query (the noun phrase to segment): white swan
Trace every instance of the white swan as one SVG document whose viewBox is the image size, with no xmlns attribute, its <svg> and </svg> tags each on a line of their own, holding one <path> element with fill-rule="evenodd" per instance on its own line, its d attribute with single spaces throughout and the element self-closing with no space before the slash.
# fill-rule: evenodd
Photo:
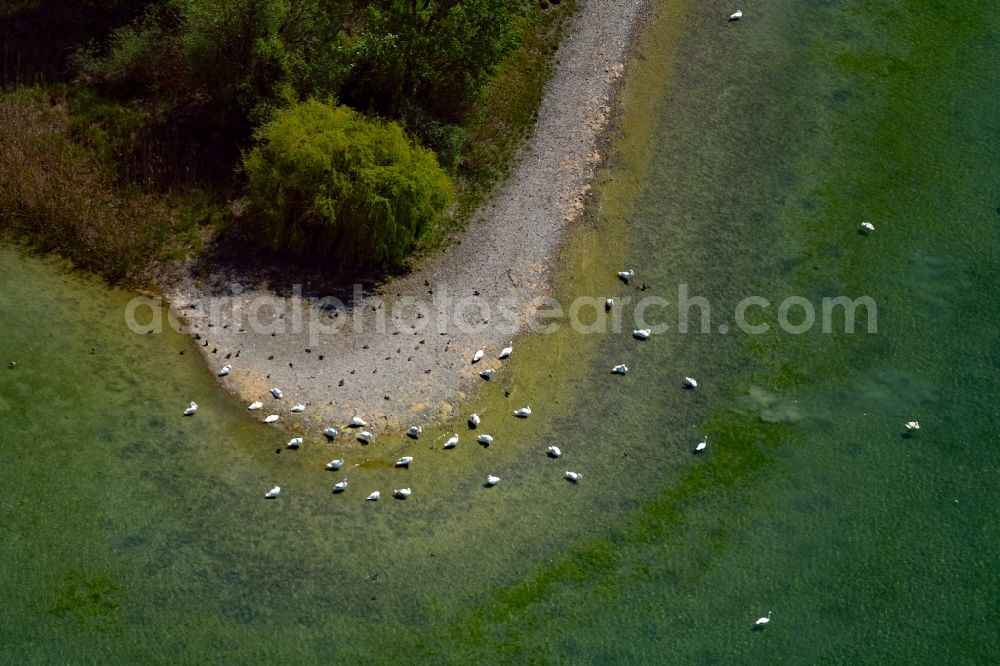
<svg viewBox="0 0 1000 666">
<path fill-rule="evenodd" d="M 487 446 L 489 446 L 493 441 L 493 437 L 487 434 L 481 434 L 477 439 L 478 442 Z"/>
<path fill-rule="evenodd" d="M 229 365 L 225 365 L 219 370 L 218 375 L 219 377 L 223 377 L 231 373 L 231 366 Z"/>
<path fill-rule="evenodd" d="M 275 399 L 280 399 L 284 396 L 281 390 L 277 388 L 271 388 L 270 392 Z"/>
<path fill-rule="evenodd" d="M 732 13 L 729 17 L 729 21 L 737 21 L 742 18 L 743 14 L 741 10 L 736 10 L 736 11 Z"/>
<path fill-rule="evenodd" d="M 690 377 L 684 377 L 684 384 L 685 388 L 693 389 L 698 387 L 698 382 L 694 378 Z"/>
<path fill-rule="evenodd" d="M 485 484 L 488 487 L 492 487 L 498 484 L 500 480 L 500 477 L 493 475 L 487 474 Z"/>
<path fill-rule="evenodd" d="M 626 271 L 620 271 L 616 274 L 621 280 L 627 284 L 634 276 L 634 270 L 631 269 Z"/>
<path fill-rule="evenodd" d="M 459 437 L 457 433 L 456 433 L 445 442 L 444 447 L 445 449 L 449 449 L 453 448 L 457 445 L 459 441 Z"/>
<path fill-rule="evenodd" d="M 413 456 L 403 456 L 398 459 L 395 464 L 396 467 L 404 467 L 408 468 L 413 460 Z"/>
<path fill-rule="evenodd" d="M 755 625 L 758 626 L 766 625 L 770 621 L 772 612 L 769 610 L 767 617 L 760 617 L 755 621 Z"/>
<path fill-rule="evenodd" d="M 622 375 L 627 374 L 629 370 L 627 366 L 623 364 L 619 364 L 614 366 L 612 370 L 612 374 L 618 374 Z"/>
<path fill-rule="evenodd" d="M 508 346 L 503 348 L 498 356 L 498 359 L 502 360 L 507 358 L 511 356 L 513 349 L 511 343 L 508 343 Z"/>
<path fill-rule="evenodd" d="M 275 422 L 279 420 L 279 416 L 275 414 L 271 414 L 263 419 L 263 422 L 269 424 Z"/>
<path fill-rule="evenodd" d="M 415 425 L 410 427 L 407 431 L 407 435 L 415 439 L 421 435 L 422 431 L 422 427 L 418 425 Z"/>
<path fill-rule="evenodd" d="M 561 449 L 557 446 L 549 446 L 546 450 L 547 455 L 552 458 L 559 458 L 562 454 Z"/>
<path fill-rule="evenodd" d="M 474 354 L 471 361 L 473 364 L 478 363 L 482 359 L 484 355 L 484 350 L 479 348 Z"/>
<path fill-rule="evenodd" d="M 408 488 L 395 489 L 393 493 L 394 497 L 398 499 L 405 499 L 410 496 L 412 492 L 410 488 L 406 487 Z"/>
<path fill-rule="evenodd" d="M 326 464 L 326 469 L 336 471 L 342 468 L 344 461 L 343 459 L 335 459 Z"/>
<path fill-rule="evenodd" d="M 374 436 L 371 431 L 365 430 L 360 433 L 357 437 L 358 440 L 366 443 L 370 443 Z"/>
<path fill-rule="evenodd" d="M 565 471 L 564 477 L 569 481 L 573 483 L 578 483 L 582 479 L 582 475 L 576 472 L 570 471 Z"/>
<path fill-rule="evenodd" d="M 695 447 L 695 452 L 700 452 L 704 450 L 707 446 L 707 436 L 703 440 L 698 442 Z"/>
<path fill-rule="evenodd" d="M 298 449 L 302 445 L 303 441 L 302 437 L 295 437 L 290 440 L 287 444 L 287 448 L 294 449 Z"/>
<path fill-rule="evenodd" d="M 337 482 L 333 487 L 333 493 L 339 493 L 344 492 L 348 486 L 348 482 L 345 478 L 344 480 Z"/>
<path fill-rule="evenodd" d="M 339 434 L 339 430 L 334 427 L 326 427 L 323 432 L 324 436 L 329 440 L 334 440 Z"/>
<path fill-rule="evenodd" d="M 469 418 L 468 422 L 471 427 L 477 427 L 481 423 L 481 419 L 479 415 L 474 413 Z"/>
<path fill-rule="evenodd" d="M 364 420 L 357 416 L 353 416 L 350 421 L 349 424 L 350 427 L 363 427 L 367 425 Z"/>
<path fill-rule="evenodd" d="M 614 302 L 613 298 L 607 298 L 604 305 L 605 309 L 606 312 L 611 310 L 614 306 Z"/>
<path fill-rule="evenodd" d="M 257 410 L 262 408 L 263 407 L 263 403 L 259 401 L 256 401 L 251 403 L 248 407 L 249 410 Z"/>
<path fill-rule="evenodd" d="M 912 421 L 907 421 L 904 425 L 907 431 L 911 432 L 916 431 L 920 429 L 920 425 L 918 421 L 914 420 Z"/>
<path fill-rule="evenodd" d="M 641 340 L 645 340 L 649 338 L 651 334 L 651 329 L 635 329 L 632 334 L 635 338 Z"/>
<path fill-rule="evenodd" d="M 481 378 L 487 380 L 491 380 L 494 375 L 496 371 L 493 368 L 483 370 L 480 374 Z"/>
<path fill-rule="evenodd" d="M 380 497 L 380 491 L 375 491 L 371 493 L 366 497 L 367 502 L 368 501 L 377 501 Z"/>
<path fill-rule="evenodd" d="M 292 407 L 290 411 L 293 413 L 300 413 L 304 412 L 306 408 L 305 405 L 301 404 L 302 403 L 298 403 Z"/>
<path fill-rule="evenodd" d="M 198 408 L 198 404 L 192 401 L 184 411 L 184 416 L 189 416 L 193 415 L 197 412 Z"/>
<path fill-rule="evenodd" d="M 265 493 L 265 499 L 272 499 L 276 498 L 279 494 L 281 490 L 280 486 L 275 486 L 271 489 Z"/>
<path fill-rule="evenodd" d="M 526 418 L 532 414 L 532 410 L 531 410 L 530 406 L 525 406 L 514 411 L 512 414 L 520 418 Z"/>
<path fill-rule="evenodd" d="M 875 226 L 871 222 L 867 221 L 863 221 L 860 226 L 860 230 L 862 233 L 875 232 Z"/>
</svg>

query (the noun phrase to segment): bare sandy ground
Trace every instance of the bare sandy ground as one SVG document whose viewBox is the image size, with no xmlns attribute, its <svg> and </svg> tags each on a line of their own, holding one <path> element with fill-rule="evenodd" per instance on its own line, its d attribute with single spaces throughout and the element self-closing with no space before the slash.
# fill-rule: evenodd
<svg viewBox="0 0 1000 666">
<path fill-rule="evenodd" d="M 287 283 L 230 284 L 231 276 L 219 274 L 197 283 L 189 277 L 166 289 L 167 300 L 186 318 L 212 371 L 230 364 L 231 373 L 219 381 L 244 401 L 264 401 L 263 415 L 276 412 L 285 420 L 293 404 L 304 403 L 308 422 L 342 425 L 357 413 L 381 431 L 450 416 L 456 403 L 483 382 L 478 373 L 489 367 L 505 372 L 497 353 L 527 327 L 549 290 L 555 259 L 566 230 L 583 212 L 590 183 L 601 160 L 600 139 L 608 123 L 631 38 L 650 0 L 582 0 L 560 46 L 552 78 L 546 89 L 533 135 L 524 147 L 512 175 L 476 215 L 455 242 L 419 270 L 364 294 L 357 287 L 345 304 Z M 277 401 L 267 393 L 271 387 L 281 388 L 284 398 Z M 478 348 L 486 351 L 483 360 L 473 365 L 471 359 Z"/>
</svg>

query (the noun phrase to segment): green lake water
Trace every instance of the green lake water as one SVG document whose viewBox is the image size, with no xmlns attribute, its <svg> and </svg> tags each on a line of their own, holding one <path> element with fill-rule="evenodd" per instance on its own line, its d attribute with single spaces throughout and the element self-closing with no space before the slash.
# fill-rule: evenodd
<svg viewBox="0 0 1000 666">
<path fill-rule="evenodd" d="M 569 329 L 519 340 L 510 368 L 461 411 L 482 413 L 496 444 L 479 448 L 461 421 L 428 430 L 418 443 L 391 435 L 364 449 L 307 435 L 302 451 L 275 453 L 288 437 L 257 422 L 217 388 L 189 339 L 172 333 L 136 336 L 123 323 L 129 297 L 11 248 L 0 248 L 0 662 L 219 661 L 474 661 L 597 663 L 995 663 L 1000 657 L 998 450 L 1000 317 L 994 304 L 1000 260 L 1000 4 L 968 2 L 831 2 L 783 0 L 744 6 L 745 19 L 729 25 L 719 3 L 664 3 L 642 41 L 595 206 L 565 249 L 558 297 L 676 298 L 679 283 L 711 304 L 711 332 L 678 332 L 676 306 L 649 310 L 671 329 L 642 343 L 622 333 L 580 336 Z M 867 334 L 863 308 L 854 334 L 819 330 L 793 335 L 779 328 L 778 304 L 793 295 L 819 306 L 824 297 L 871 297 L 877 305 L 877 333 Z M 770 300 L 747 318 L 772 327 L 765 335 L 737 332 L 733 310 L 748 295 Z M 405 450 L 416 456 L 412 470 L 392 469 L 391 461 Z M 625 265 L 639 274 L 630 288 L 612 278 Z M 325 472 L 324 462 L 343 455 L 349 464 L 342 473 Z M 386 496 L 404 484 L 415 490 L 405 503 Z M 439 446 L 457 428 L 463 441 L 453 452 Z M 342 477 L 350 480 L 349 492 L 334 497 L 329 488 Z M 524 403 L 535 409 L 526 422 L 508 416 Z M 565 468 L 585 474 L 578 486 L 561 479 Z M 261 497 L 276 482 L 285 488 L 276 502 Z M 201 405 L 195 418 L 179 416 L 190 399 Z M 923 426 L 913 438 L 901 434 L 910 418 Z M 557 462 L 543 456 L 549 443 L 565 451 Z M 486 472 L 503 478 L 493 490 L 481 486 Z M 680 388 L 685 374 L 700 379 L 697 391 Z M 705 434 L 710 446 L 697 457 L 690 449 Z M 771 610 L 766 630 L 753 631 L 753 621 Z M 624 378 L 608 374 L 621 361 L 632 369 Z M 867 237 L 856 231 L 865 218 L 877 226 Z M 384 493 L 378 504 L 362 501 L 375 488 Z"/>
</svg>

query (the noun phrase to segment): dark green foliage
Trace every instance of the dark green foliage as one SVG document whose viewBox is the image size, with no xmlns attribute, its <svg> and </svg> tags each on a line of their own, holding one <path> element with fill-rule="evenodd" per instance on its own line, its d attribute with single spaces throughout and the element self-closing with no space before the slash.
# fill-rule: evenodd
<svg viewBox="0 0 1000 666">
<path fill-rule="evenodd" d="M 348 265 L 389 266 L 399 264 L 418 239 L 422 231 L 442 214 L 452 195 L 451 183 L 431 151 L 412 144 L 397 124 L 370 121 L 350 109 L 311 100 L 275 113 L 274 119 L 256 134 L 260 144 L 247 154 L 243 163 L 249 179 L 249 193 L 252 214 L 265 225 L 257 231 L 274 248 L 320 255 Z"/>
</svg>

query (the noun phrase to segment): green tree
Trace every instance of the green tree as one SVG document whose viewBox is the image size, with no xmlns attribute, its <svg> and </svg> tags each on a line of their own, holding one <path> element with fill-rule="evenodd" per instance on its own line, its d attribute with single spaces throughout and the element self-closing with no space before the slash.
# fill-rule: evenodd
<svg viewBox="0 0 1000 666">
<path fill-rule="evenodd" d="M 398 124 L 372 121 L 346 107 L 311 100 L 277 112 L 272 120 L 255 134 L 260 143 L 245 156 L 244 167 L 249 179 L 249 197 L 253 216 L 264 223 L 259 232 L 273 248 L 316 254 L 354 265 L 392 266 L 399 263 L 413 246 L 423 230 L 440 216 L 453 195 L 451 183 L 432 152 L 409 141 Z"/>
</svg>

